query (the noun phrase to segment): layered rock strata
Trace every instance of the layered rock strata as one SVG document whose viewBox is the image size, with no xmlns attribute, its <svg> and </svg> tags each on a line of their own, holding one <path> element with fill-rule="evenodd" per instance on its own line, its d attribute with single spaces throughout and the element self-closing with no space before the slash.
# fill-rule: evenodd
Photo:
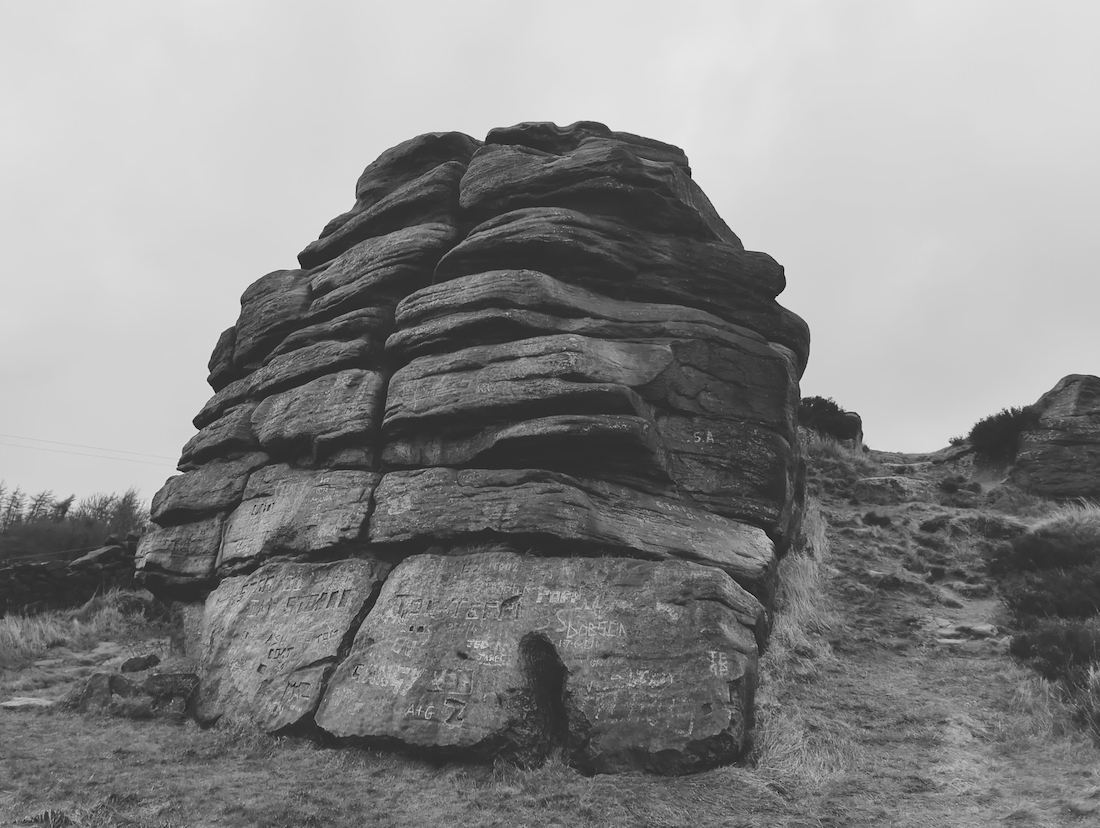
<svg viewBox="0 0 1100 828">
<path fill-rule="evenodd" d="M 1011 477 L 1020 487 L 1040 495 L 1055 498 L 1100 498 L 1100 377 L 1089 375 L 1070 375 L 1065 377 L 1033 405 L 1040 413 L 1039 428 L 1022 434 Z"/>
<path fill-rule="evenodd" d="M 810 339 L 804 322 L 774 300 L 785 286 L 784 269 L 766 254 L 747 251 L 693 180 L 682 150 L 583 121 L 570 127 L 529 123 L 490 132 L 484 143 L 456 132 L 422 135 L 383 153 L 359 178 L 355 203 L 299 254 L 299 268 L 269 273 L 244 291 L 238 323 L 221 335 L 208 365 L 214 395 L 193 420 L 198 431 L 181 452 L 180 470 L 153 500 L 154 531 L 143 540 L 138 562 L 148 586 L 165 595 L 202 603 L 200 717 L 246 719 L 271 732 L 318 727 L 342 740 L 477 757 L 504 755 L 529 763 L 558 750 L 583 769 L 688 772 L 737 758 L 749 737 L 757 659 L 767 633 L 777 562 L 797 532 L 803 495 L 795 412 Z"/>
</svg>

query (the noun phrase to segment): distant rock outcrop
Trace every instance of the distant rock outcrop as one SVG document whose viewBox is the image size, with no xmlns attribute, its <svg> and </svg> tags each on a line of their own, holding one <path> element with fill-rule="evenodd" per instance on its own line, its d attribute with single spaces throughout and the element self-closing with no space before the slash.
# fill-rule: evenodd
<svg viewBox="0 0 1100 828">
<path fill-rule="evenodd" d="M 1039 413 L 1039 428 L 1022 434 L 1011 474 L 1014 483 L 1031 492 L 1053 498 L 1100 498 L 1100 377 L 1088 375 L 1070 375 L 1063 378 L 1034 404 Z"/>
<path fill-rule="evenodd" d="M 208 364 L 214 395 L 193 420 L 198 432 L 183 449 L 177 475 L 158 493 L 138 559 L 146 584 L 161 595 L 204 604 L 199 717 L 246 719 L 271 732 L 315 726 L 342 740 L 472 756 L 503 755 L 530 762 L 557 750 L 585 769 L 686 772 L 733 760 L 747 744 L 759 651 L 766 637 L 778 560 L 798 531 L 802 501 L 796 406 L 810 338 L 804 321 L 775 302 L 785 285 L 784 269 L 766 254 L 746 251 L 692 179 L 686 156 L 676 147 L 584 121 L 565 128 L 540 123 L 493 130 L 483 143 L 458 132 L 422 135 L 387 151 L 362 173 L 352 209 L 333 220 L 299 256 L 300 268 L 268 273 L 243 292 L 239 321 L 220 337 Z"/>
</svg>

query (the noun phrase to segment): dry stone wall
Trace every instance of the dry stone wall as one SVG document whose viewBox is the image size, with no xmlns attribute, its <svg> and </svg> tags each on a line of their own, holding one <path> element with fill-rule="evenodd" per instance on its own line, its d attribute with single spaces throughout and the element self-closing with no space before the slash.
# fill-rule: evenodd
<svg viewBox="0 0 1100 828">
<path fill-rule="evenodd" d="M 673 146 L 583 121 L 565 128 L 538 122 L 491 131 L 484 142 L 456 132 L 422 135 L 385 152 L 360 176 L 352 209 L 332 220 L 299 256 L 299 268 L 269 273 L 245 290 L 237 323 L 221 335 L 208 365 L 214 394 L 195 418 L 196 434 L 182 450 L 180 470 L 153 499 L 155 530 L 143 539 L 138 562 L 147 586 L 166 596 L 202 604 L 200 717 L 249 720 L 269 731 L 318 728 L 339 739 L 444 754 L 535 761 L 557 750 L 582 769 L 688 772 L 735 759 L 748 743 L 758 655 L 766 637 L 777 563 L 799 528 L 804 481 L 795 418 L 810 337 L 804 321 L 775 302 L 785 285 L 784 269 L 766 254 L 747 251 L 692 179 L 685 154 Z"/>
</svg>

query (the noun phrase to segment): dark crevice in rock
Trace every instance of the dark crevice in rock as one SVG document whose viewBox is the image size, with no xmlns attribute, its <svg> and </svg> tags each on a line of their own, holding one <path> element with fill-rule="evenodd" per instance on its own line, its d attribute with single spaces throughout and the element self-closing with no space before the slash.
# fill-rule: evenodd
<svg viewBox="0 0 1100 828">
<path fill-rule="evenodd" d="M 509 758 L 525 766 L 538 765 L 568 745 L 569 723 L 565 699 L 567 676 L 567 670 L 553 645 L 543 633 L 528 633 L 519 641 L 519 664 L 525 685 L 518 699 L 522 718 L 513 725 L 511 737 L 516 741 L 503 752 L 512 754 Z"/>
<path fill-rule="evenodd" d="M 316 710 L 323 701 L 330 682 L 338 666 L 347 658 L 358 631 L 377 602 L 385 579 L 383 579 L 374 583 L 370 593 L 351 621 L 339 644 L 335 658 L 323 659 L 315 664 L 327 663 L 327 665 L 322 674 L 320 691 L 317 696 L 318 704 L 294 729 L 319 741 L 326 741 L 332 738 L 315 723 Z M 274 735 L 289 735 L 284 733 L 278 733 Z"/>
</svg>

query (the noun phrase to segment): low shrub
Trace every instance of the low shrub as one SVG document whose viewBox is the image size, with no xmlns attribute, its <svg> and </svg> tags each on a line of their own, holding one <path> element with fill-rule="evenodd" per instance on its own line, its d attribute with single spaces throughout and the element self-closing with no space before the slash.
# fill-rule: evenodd
<svg viewBox="0 0 1100 828">
<path fill-rule="evenodd" d="M 1011 484 L 1005 483 L 993 487 L 983 494 L 982 499 L 983 505 L 991 509 L 1020 518 L 1039 518 L 1047 515 L 1057 508 L 1058 504 L 1048 499 L 1026 492 Z"/>
<path fill-rule="evenodd" d="M 1012 462 L 1018 451 L 1021 432 L 1039 427 L 1039 410 L 1032 406 L 1025 407 L 1006 408 L 995 414 L 981 419 L 973 426 L 968 436 L 971 445 L 976 454 L 988 460 L 1001 460 Z"/>
<path fill-rule="evenodd" d="M 1027 572 L 1045 569 L 1068 569 L 1092 565 L 1100 561 L 1100 504 L 1081 502 L 1060 507 L 1036 523 L 1027 531 L 1010 542 L 1010 548 L 999 545 L 992 567 L 995 571 L 1010 573 L 1014 571 Z"/>
<path fill-rule="evenodd" d="M 882 473 L 881 466 L 870 459 L 864 452 L 858 451 L 832 438 L 810 430 L 800 429 L 802 450 L 807 462 L 807 478 L 812 492 L 824 492 L 838 496 L 850 497 L 853 484 L 861 478 L 877 476 Z"/>
<path fill-rule="evenodd" d="M 1048 679 L 1064 681 L 1070 690 L 1081 687 L 1086 681 L 1090 668 L 1100 663 L 1100 618 L 1078 619 L 1047 618 L 1037 622 L 1034 627 L 1013 637 L 1009 651 Z"/>
<path fill-rule="evenodd" d="M 861 427 L 858 416 L 846 411 L 830 398 L 813 396 L 801 399 L 799 407 L 798 418 L 799 425 L 836 440 L 853 440 L 857 438 Z"/>
<path fill-rule="evenodd" d="M 1083 502 L 1058 508 L 1031 526 L 1026 532 L 992 544 L 986 556 L 991 572 L 1001 577 L 1000 596 L 1018 624 L 1025 628 L 1011 640 L 1010 652 L 1051 681 L 1059 681 L 1079 723 L 1100 742 L 1100 505 Z M 1002 534 L 1011 534 L 1011 525 Z"/>
<path fill-rule="evenodd" d="M 164 626 L 165 618 L 163 612 L 153 620 L 158 605 L 139 593 L 115 589 L 94 597 L 80 608 L 67 610 L 52 610 L 36 615 L 7 614 L 0 619 L 0 669 L 18 669 L 41 657 L 50 646 L 64 646 L 74 650 L 89 649 L 99 642 L 108 638 L 124 638 L 143 634 L 155 626 Z"/>
<path fill-rule="evenodd" d="M 1100 612 L 1100 563 L 1089 566 L 1075 567 L 1071 569 L 1052 569 L 1020 573 L 1010 577 L 1001 585 L 1001 598 L 1005 605 L 1017 618 L 1020 623 L 1031 623 L 1029 619 L 1056 616 L 1063 618 L 1085 618 Z"/>
</svg>

